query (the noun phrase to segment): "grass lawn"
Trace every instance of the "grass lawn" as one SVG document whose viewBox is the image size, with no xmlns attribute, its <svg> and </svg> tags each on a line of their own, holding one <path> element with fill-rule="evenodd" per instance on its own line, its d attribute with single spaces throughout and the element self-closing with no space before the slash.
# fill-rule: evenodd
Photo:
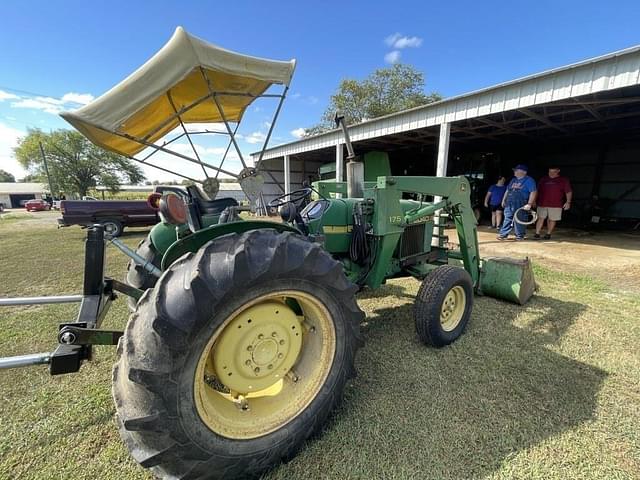
<svg viewBox="0 0 640 480">
<path fill-rule="evenodd" d="M 361 293 L 359 303 L 368 315 L 363 328 L 367 342 L 357 360 L 359 375 L 349 387 L 343 403 L 320 436 L 308 443 L 297 457 L 264 476 L 268 479 L 371 479 L 474 478 L 607 479 L 640 478 L 640 300 L 592 278 L 537 268 L 538 295 L 524 308 L 487 298 L 477 298 L 471 323 L 464 336 L 452 346 L 437 351 L 418 344 L 412 323 L 412 302 L 419 285 L 415 280 L 396 279 L 378 291 Z M 115 348 L 97 347 L 94 361 L 83 366 L 79 374 L 51 377 L 44 366 L 0 372 L 0 479 L 146 479 L 152 476 L 132 461 L 114 426 L 110 381 Z M 82 279 L 83 231 L 76 227 L 57 231 L 54 226 L 17 227 L 17 221 L 0 221 L 0 297 L 80 293 Z M 57 324 L 75 319 L 76 305 L 1 308 L 0 313 L 0 356 L 53 350 Z M 123 328 L 128 316 L 124 300 L 117 300 L 109 313 L 104 328 Z M 126 264 L 124 256 L 110 247 L 108 254 L 108 273 L 122 279 Z M 131 232 L 122 239 L 132 247 L 145 232 Z"/>
</svg>

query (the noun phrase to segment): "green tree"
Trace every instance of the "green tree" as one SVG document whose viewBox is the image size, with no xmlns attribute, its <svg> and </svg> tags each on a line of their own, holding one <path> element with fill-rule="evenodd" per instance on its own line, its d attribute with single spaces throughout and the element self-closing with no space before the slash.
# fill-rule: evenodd
<svg viewBox="0 0 640 480">
<path fill-rule="evenodd" d="M 30 172 L 41 178 L 45 178 L 45 169 L 41 154 L 39 144 L 43 145 L 54 190 L 75 193 L 81 196 L 87 195 L 88 191 L 98 185 L 106 186 L 109 191 L 116 192 L 122 183 L 138 184 L 145 179 L 142 170 L 127 158 L 105 150 L 93 144 L 78 132 L 62 129 L 46 133 L 37 129 L 30 129 L 25 137 L 20 139 L 18 145 L 14 150 L 15 155 L 20 164 Z"/>
<path fill-rule="evenodd" d="M 46 178 L 43 179 L 39 174 L 28 174 L 23 177 L 23 178 L 19 179 L 19 182 L 24 183 L 46 183 Z"/>
<path fill-rule="evenodd" d="M 0 182 L 14 183 L 16 181 L 14 175 L 4 170 L 0 170 Z"/>
<path fill-rule="evenodd" d="M 314 135 L 335 128 L 334 120 L 335 112 L 338 111 L 345 116 L 345 121 L 350 125 L 400 111 L 439 101 L 443 98 L 437 93 L 424 94 L 424 75 L 412 66 L 404 64 L 395 64 L 387 68 L 378 69 L 363 80 L 346 79 L 342 80 L 336 92 L 331 96 L 329 104 L 323 115 L 319 124 L 305 130 L 305 136 Z"/>
</svg>

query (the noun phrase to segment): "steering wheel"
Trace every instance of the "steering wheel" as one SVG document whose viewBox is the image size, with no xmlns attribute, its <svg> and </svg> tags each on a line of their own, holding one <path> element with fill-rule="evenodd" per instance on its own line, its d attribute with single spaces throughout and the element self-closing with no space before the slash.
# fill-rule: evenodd
<svg viewBox="0 0 640 480">
<path fill-rule="evenodd" d="M 281 195 L 275 198 L 268 202 L 268 207 L 273 208 L 277 208 L 282 206 L 288 203 L 296 203 L 302 200 L 311 194 L 313 190 L 309 187 L 306 187 Z"/>
</svg>

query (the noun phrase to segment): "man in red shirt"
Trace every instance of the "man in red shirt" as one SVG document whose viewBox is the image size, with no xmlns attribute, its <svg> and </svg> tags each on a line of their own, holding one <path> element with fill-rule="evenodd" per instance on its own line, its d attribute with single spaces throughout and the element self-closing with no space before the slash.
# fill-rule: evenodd
<svg viewBox="0 0 640 480">
<path fill-rule="evenodd" d="M 548 176 L 541 178 L 538 184 L 538 209 L 537 207 L 538 219 L 536 225 L 535 239 L 540 239 L 540 234 L 546 219 L 547 221 L 547 234 L 544 235 L 544 239 L 550 239 L 557 222 L 561 220 L 562 211 L 570 209 L 572 198 L 572 189 L 569 180 L 565 177 L 560 176 L 560 168 L 553 166 L 548 169 Z"/>
</svg>

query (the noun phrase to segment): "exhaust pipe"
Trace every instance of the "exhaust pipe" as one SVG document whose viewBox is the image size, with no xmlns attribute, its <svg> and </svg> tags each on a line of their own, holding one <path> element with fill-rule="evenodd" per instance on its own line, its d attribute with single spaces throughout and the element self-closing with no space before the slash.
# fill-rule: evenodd
<svg viewBox="0 0 640 480">
<path fill-rule="evenodd" d="M 346 166 L 347 188 L 347 194 L 348 198 L 362 198 L 364 195 L 364 163 L 357 161 L 353 148 L 345 121 L 344 120 L 344 116 L 336 112 L 335 119 L 336 126 L 342 129 L 344 136 L 345 143 L 348 153 L 347 158 L 348 162 Z"/>
</svg>

